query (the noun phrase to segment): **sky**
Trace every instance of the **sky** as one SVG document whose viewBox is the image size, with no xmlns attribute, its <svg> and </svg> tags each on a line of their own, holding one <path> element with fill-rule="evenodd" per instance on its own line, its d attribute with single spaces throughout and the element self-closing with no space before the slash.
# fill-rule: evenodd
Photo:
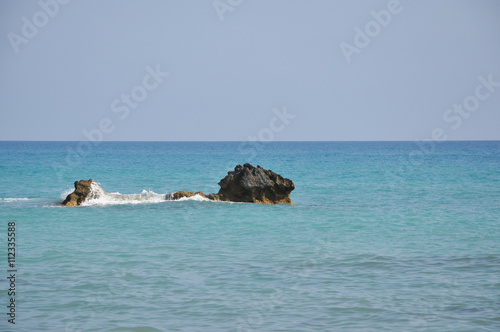
<svg viewBox="0 0 500 332">
<path fill-rule="evenodd" d="M 23 1 L 5 0 L 0 2 L 0 140 L 191 141 L 305 141 L 438 140 L 500 140 L 500 0 L 372 0 L 368 1 L 304 0 L 200 0 L 196 1 L 152 0 L 57 0 Z"/>
</svg>

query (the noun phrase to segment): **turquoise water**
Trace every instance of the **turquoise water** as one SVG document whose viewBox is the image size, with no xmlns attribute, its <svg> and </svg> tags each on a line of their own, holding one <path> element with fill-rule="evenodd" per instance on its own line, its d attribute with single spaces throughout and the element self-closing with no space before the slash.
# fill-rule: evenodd
<svg viewBox="0 0 500 332">
<path fill-rule="evenodd" d="M 147 142 L 102 143 L 95 146 L 76 142 L 0 142 L 0 193 L 1 247 L 7 253 L 7 222 L 16 222 L 17 263 L 16 294 L 16 326 L 7 323 L 7 259 L 1 264 L 0 331 L 425 331 L 500 331 L 500 142 L 448 142 L 420 147 L 414 142 L 283 142 L 253 144 L 233 142 Z M 196 201 L 159 201 L 158 195 L 180 190 L 218 192 L 218 182 L 235 165 L 247 162 L 265 167 L 293 180 L 297 189 L 290 195 L 296 206 Z M 103 201 L 71 209 L 58 205 L 75 180 L 95 179 L 105 191 L 137 195 L 135 201 Z"/>
</svg>

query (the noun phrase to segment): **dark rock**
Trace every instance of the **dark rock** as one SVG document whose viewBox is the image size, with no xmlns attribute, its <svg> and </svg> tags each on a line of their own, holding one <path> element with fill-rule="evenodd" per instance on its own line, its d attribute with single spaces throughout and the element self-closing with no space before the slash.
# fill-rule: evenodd
<svg viewBox="0 0 500 332">
<path fill-rule="evenodd" d="M 168 195 L 167 199 L 179 199 L 183 197 L 190 197 L 199 194 L 204 197 L 212 200 L 238 202 L 249 202 L 267 204 L 277 204 L 281 203 L 288 204 L 293 204 L 290 198 L 290 194 L 295 188 L 293 182 L 270 170 L 267 170 L 259 166 L 255 167 L 247 163 L 243 166 L 237 165 L 234 171 L 228 172 L 228 175 L 219 182 L 221 188 L 217 194 L 211 194 L 207 195 L 201 192 L 194 193 L 185 191 L 180 191 Z"/>
<path fill-rule="evenodd" d="M 242 166 L 237 164 L 234 171 L 228 172 L 228 175 L 219 182 L 220 189 L 217 195 L 222 200 L 237 202 L 250 202 L 268 204 L 279 204 L 277 203 L 293 204 L 290 198 L 290 194 L 295 188 L 293 182 L 289 179 L 284 178 L 280 175 L 259 166 L 255 167 L 247 163 Z"/>
<path fill-rule="evenodd" d="M 88 180 L 85 180 L 75 181 L 74 186 L 75 186 L 75 190 L 70 194 L 69 194 L 63 202 L 62 205 L 67 206 L 77 206 L 84 202 L 91 191 L 91 185 L 93 182 L 92 178 Z"/>
</svg>

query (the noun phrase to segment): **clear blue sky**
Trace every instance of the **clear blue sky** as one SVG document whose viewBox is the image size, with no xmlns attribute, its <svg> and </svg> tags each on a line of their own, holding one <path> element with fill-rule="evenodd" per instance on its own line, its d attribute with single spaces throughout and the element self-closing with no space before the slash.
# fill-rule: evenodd
<svg viewBox="0 0 500 332">
<path fill-rule="evenodd" d="M 75 0 L 60 5 L 56 0 L 28 1 L 0 1 L 0 140 L 85 140 L 84 130 L 102 140 L 247 140 L 250 136 L 278 140 L 405 140 L 428 139 L 436 129 L 449 140 L 500 139 L 500 0 L 412 0 L 392 1 L 228 0 L 213 1 Z M 291 117 L 283 121 L 275 116 L 285 108 Z M 155 80 L 150 73 L 158 69 L 163 73 Z"/>
</svg>

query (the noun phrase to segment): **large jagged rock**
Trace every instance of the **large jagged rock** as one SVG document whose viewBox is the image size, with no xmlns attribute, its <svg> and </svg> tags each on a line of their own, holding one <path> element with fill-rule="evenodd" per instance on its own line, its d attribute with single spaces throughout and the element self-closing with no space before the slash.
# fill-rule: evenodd
<svg viewBox="0 0 500 332">
<path fill-rule="evenodd" d="M 249 202 L 267 204 L 277 204 L 281 203 L 288 204 L 293 204 L 290 198 L 290 194 L 295 188 L 293 182 L 289 179 L 284 178 L 280 175 L 259 166 L 255 167 L 247 163 L 242 166 L 237 164 L 234 171 L 229 171 L 226 177 L 219 182 L 221 188 L 217 194 L 212 194 L 206 195 L 201 192 L 196 193 L 184 191 L 180 191 L 172 194 L 167 198 L 172 199 L 178 199 L 184 197 L 190 197 L 198 194 L 203 197 L 213 200 L 239 202 Z"/>
<path fill-rule="evenodd" d="M 281 203 L 292 204 L 290 197 L 290 193 L 295 189 L 293 182 L 289 179 L 284 178 L 280 175 L 259 166 L 255 167 L 247 163 L 242 166 L 237 164 L 234 171 L 228 172 L 228 175 L 219 182 L 220 189 L 217 195 L 223 200 L 238 202 L 249 202 L 269 204 L 277 204 Z"/>
<path fill-rule="evenodd" d="M 77 206 L 84 202 L 91 191 L 91 185 L 93 182 L 92 178 L 88 180 L 85 180 L 75 181 L 74 186 L 75 186 L 75 190 L 70 194 L 69 194 L 63 202 L 62 205 L 67 206 Z"/>
</svg>

